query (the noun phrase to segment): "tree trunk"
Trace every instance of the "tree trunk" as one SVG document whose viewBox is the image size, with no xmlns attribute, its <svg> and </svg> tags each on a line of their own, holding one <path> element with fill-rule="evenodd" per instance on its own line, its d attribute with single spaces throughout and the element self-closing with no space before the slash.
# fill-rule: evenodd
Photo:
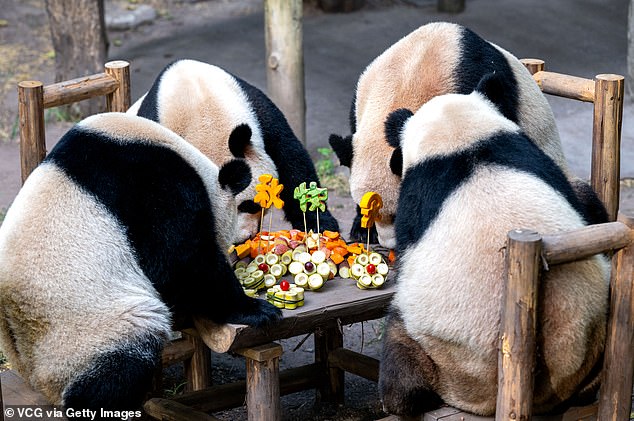
<svg viewBox="0 0 634 421">
<path fill-rule="evenodd" d="M 106 61 L 108 44 L 104 16 L 104 0 L 45 0 L 46 8 L 48 14 L 53 46 L 55 51 L 55 61 L 56 69 L 55 80 L 58 82 L 101 72 Z M 85 117 L 105 110 L 105 100 L 101 98 L 93 98 L 71 106 L 67 110 L 72 117 Z"/>
</svg>

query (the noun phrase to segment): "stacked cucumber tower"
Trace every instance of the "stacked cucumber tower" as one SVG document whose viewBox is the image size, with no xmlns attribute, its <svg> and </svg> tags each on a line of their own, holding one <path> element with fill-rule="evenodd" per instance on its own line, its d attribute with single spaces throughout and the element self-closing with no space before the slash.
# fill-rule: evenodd
<svg viewBox="0 0 634 421">
<path fill-rule="evenodd" d="M 356 257 L 353 264 L 349 267 L 345 266 L 340 266 L 339 271 L 339 275 L 343 278 L 352 278 L 357 281 L 357 286 L 361 289 L 369 289 L 381 287 L 384 283 L 389 269 L 387 264 L 379 253 L 374 252 L 360 254 Z"/>
</svg>

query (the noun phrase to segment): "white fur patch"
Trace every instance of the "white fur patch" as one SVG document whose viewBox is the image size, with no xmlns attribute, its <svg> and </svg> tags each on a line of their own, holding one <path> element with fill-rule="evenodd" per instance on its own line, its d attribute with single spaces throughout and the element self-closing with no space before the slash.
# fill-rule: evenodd
<svg viewBox="0 0 634 421">
<path fill-rule="evenodd" d="M 480 141 L 488 139 L 493 135 L 500 132 L 519 132 L 519 126 L 504 117 L 490 101 L 477 91 L 469 95 L 450 94 L 434 97 L 420 108 L 415 114 L 406 121 L 401 132 L 401 147 L 403 154 L 403 171 L 420 162 L 421 158 L 428 159 L 435 156 L 451 154 L 467 148 Z"/>
</svg>

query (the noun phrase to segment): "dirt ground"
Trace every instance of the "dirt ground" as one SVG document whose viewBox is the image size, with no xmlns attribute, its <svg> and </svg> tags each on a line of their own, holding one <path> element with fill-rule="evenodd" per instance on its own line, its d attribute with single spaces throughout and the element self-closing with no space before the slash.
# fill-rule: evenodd
<svg viewBox="0 0 634 421">
<path fill-rule="evenodd" d="M 0 217 L 12 201 L 20 187 L 16 83 L 22 80 L 37 79 L 49 84 L 53 82 L 54 57 L 47 27 L 47 19 L 42 0 L 0 0 Z M 159 15 L 150 24 L 124 31 L 108 31 L 112 51 L 132 51 L 182 28 L 220 19 L 224 17 L 252 14 L 262 10 L 261 0 L 220 0 L 198 1 L 153 0 L 142 2 L 154 4 Z M 314 390 L 282 397 L 284 420 L 368 420 L 382 418 L 376 384 L 346 373 L 346 401 L 344 407 L 317 403 Z M 343 327 L 346 347 L 378 358 L 380 347 L 381 320 Z M 281 369 L 312 361 L 313 341 L 300 337 L 281 341 L 285 352 L 281 360 Z M 213 377 L 218 384 L 244 378 L 245 374 L 243 360 L 229 355 L 213 355 Z M 342 226 L 342 232 L 348 233 L 354 213 L 354 206 L 347 194 L 331 192 L 328 205 Z M 61 115 L 54 110 L 48 110 L 46 133 L 49 148 L 73 123 L 60 121 Z M 629 179 L 622 182 L 621 210 L 634 216 L 634 183 Z M 168 370 L 165 384 L 167 395 L 181 390 L 182 374 L 178 369 Z M 229 420 L 247 420 L 244 408 L 213 414 L 219 418 Z M 365 7 L 379 9 L 405 2 L 386 0 L 368 0 Z M 107 7 L 115 3 L 124 9 L 142 1 L 128 0 L 106 0 Z M 305 17 L 322 14 L 313 1 L 308 1 L 305 8 Z"/>
</svg>

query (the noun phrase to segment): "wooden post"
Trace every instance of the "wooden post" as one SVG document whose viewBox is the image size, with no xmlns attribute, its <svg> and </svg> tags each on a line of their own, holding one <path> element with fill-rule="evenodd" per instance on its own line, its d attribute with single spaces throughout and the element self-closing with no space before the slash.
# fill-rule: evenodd
<svg viewBox="0 0 634 421">
<path fill-rule="evenodd" d="M 521 62 L 527 69 L 532 75 L 540 71 L 544 71 L 545 67 L 545 63 L 543 60 L 539 59 L 527 58 L 525 58 L 520 60 Z"/>
<path fill-rule="evenodd" d="M 20 137 L 21 173 L 22 184 L 31 172 L 35 169 L 44 158 L 46 154 L 44 117 L 44 92 L 42 82 L 36 81 L 23 81 L 18 84 L 18 89 Z"/>
<path fill-rule="evenodd" d="M 515 230 L 508 233 L 506 265 L 506 288 L 504 296 L 500 332 L 501 336 L 498 363 L 498 389 L 496 409 L 496 421 L 517 420 L 530 420 L 532 411 L 536 334 L 536 313 L 539 277 L 541 244 L 541 237 L 537 232 L 526 230 Z"/>
<path fill-rule="evenodd" d="M 113 112 L 125 112 L 131 106 L 130 82 L 129 63 L 125 61 L 120 60 L 118 61 L 111 61 L 105 64 L 105 72 L 112 77 L 118 82 L 118 88 L 113 92 L 107 95 L 106 96 L 106 102 L 107 110 Z"/>
<path fill-rule="evenodd" d="M 238 351 L 238 353 L 246 358 L 247 393 L 246 402 L 247 400 L 248 421 L 277 421 L 281 419 L 280 393 L 279 374 L 279 358 L 283 352 L 281 345 L 273 343 L 263 345 Z"/>
<path fill-rule="evenodd" d="M 324 328 L 319 328 L 314 332 L 315 362 L 321 365 L 324 376 L 323 380 L 319 382 L 320 386 L 318 389 L 318 397 L 321 401 L 328 402 L 334 402 L 340 404 L 344 404 L 344 394 L 345 374 L 342 369 L 329 364 L 329 355 L 331 351 L 343 347 L 343 335 L 339 326 Z"/>
<path fill-rule="evenodd" d="M 601 74 L 595 77 L 595 90 L 591 179 L 591 186 L 605 205 L 610 221 L 615 221 L 617 216 L 619 201 L 620 157 L 620 148 L 624 86 L 624 77 L 619 75 Z"/>
<path fill-rule="evenodd" d="M 613 258 L 611 285 L 610 307 L 599 403 L 598 420 L 607 421 L 616 421 L 629 419 L 631 411 L 632 395 L 632 377 L 634 373 L 634 293 L 633 289 L 634 259 L 634 243 L 630 243 L 627 247 L 620 250 Z M 623 217 L 621 221 L 634 230 L 634 218 Z"/>
<path fill-rule="evenodd" d="M 269 96 L 284 114 L 297 137 L 306 145 L 305 115 L 306 111 L 305 98 L 302 19 L 303 0 L 264 0 L 267 81 L 267 88 Z"/>
<path fill-rule="evenodd" d="M 182 331 L 183 338 L 190 342 L 194 349 L 193 356 L 189 359 L 184 361 L 185 374 L 187 382 L 186 391 L 195 391 L 205 389 L 211 385 L 211 352 L 198 335 Z"/>
</svg>

